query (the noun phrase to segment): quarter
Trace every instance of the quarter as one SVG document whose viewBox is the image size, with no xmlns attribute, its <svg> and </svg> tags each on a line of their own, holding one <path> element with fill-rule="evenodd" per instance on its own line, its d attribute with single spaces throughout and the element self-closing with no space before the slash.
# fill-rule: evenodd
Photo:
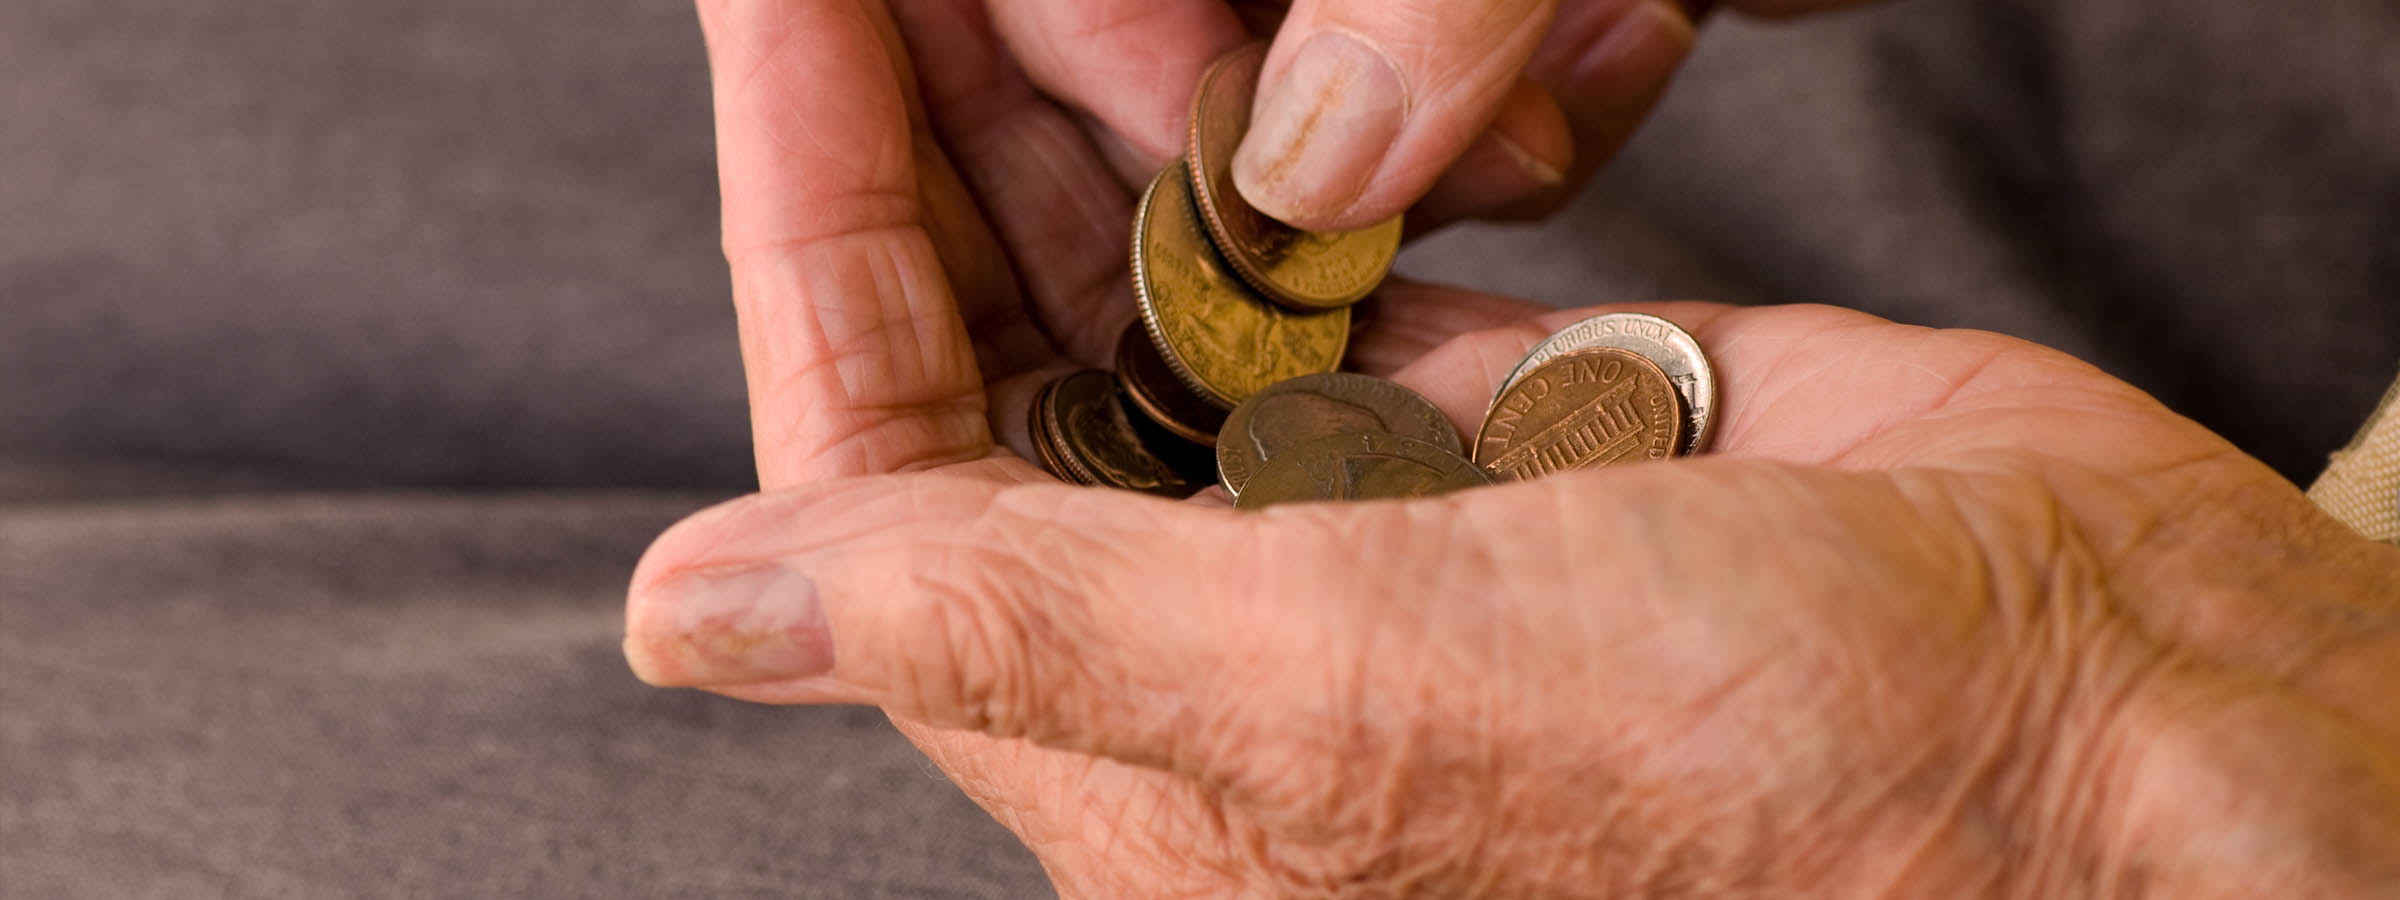
<svg viewBox="0 0 2400 900">
<path fill-rule="evenodd" d="M 1524 480 L 1567 470 L 1667 458 L 1678 448 L 1686 421 L 1673 385 L 1657 365 L 1638 353 L 1612 348 L 1598 348 L 1561 355 L 1529 371 L 1506 389 L 1485 419 L 1473 447 L 1473 459 L 1502 481 Z"/>
<path fill-rule="evenodd" d="M 1207 228 L 1225 258 L 1246 282 L 1275 302 L 1306 311 L 1343 307 L 1365 297 L 1387 274 L 1399 249 L 1401 217 L 1349 232 L 1315 232 L 1296 229 L 1256 210 L 1238 194 L 1232 175 L 1232 159 L 1251 125 L 1252 106 L 1269 45 L 1261 41 L 1234 51 L 1216 61 L 1203 76 L 1193 102 L 1188 148 L 1190 181 Z"/>
<path fill-rule="evenodd" d="M 1426 442 L 1457 456 L 1463 452 L 1456 430 L 1445 415 L 1429 401 L 1404 386 L 1362 374 L 1337 372 L 1307 375 L 1277 383 L 1257 393 L 1234 409 L 1217 436 L 1215 455 L 1219 481 L 1238 498 L 1254 474 L 1283 451 L 1328 436 L 1355 433 L 1391 433 Z"/>
<path fill-rule="evenodd" d="M 1470 461 L 1435 444 L 1395 434 L 1361 432 L 1319 438 L 1276 455 L 1259 470 L 1236 500 L 1237 509 L 1256 509 L 1287 502 L 1387 499 L 1431 496 L 1492 483 L 1489 474 Z"/>
<path fill-rule="evenodd" d="M 1269 385 L 1299 375 L 1335 370 L 1347 346 L 1350 317 L 1348 308 L 1316 313 L 1297 313 L 1267 302 L 1226 269 L 1199 226 L 1185 163 L 1179 160 L 1154 179 L 1136 213 L 1132 272 L 1143 321 L 1160 356 L 1180 380 L 1210 404 L 1228 410 Z"/>
<path fill-rule="evenodd" d="M 1717 388 L 1713 367 L 1691 333 L 1662 317 L 1640 313 L 1609 313 L 1588 318 L 1560 330 L 1534 347 L 1505 378 L 1492 403 L 1496 410 L 1502 394 L 1524 374 L 1566 353 L 1601 348 L 1614 348 L 1638 353 L 1657 365 L 1673 384 L 1683 405 L 1687 421 L 1677 454 L 1688 455 L 1705 449 L 1713 435 Z"/>
</svg>

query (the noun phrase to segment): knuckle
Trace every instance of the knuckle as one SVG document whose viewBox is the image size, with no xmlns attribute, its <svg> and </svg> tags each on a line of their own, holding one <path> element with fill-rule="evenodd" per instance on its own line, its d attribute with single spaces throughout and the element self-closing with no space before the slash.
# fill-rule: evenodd
<svg viewBox="0 0 2400 900">
<path fill-rule="evenodd" d="M 1094 572 L 1128 565 L 1101 555 L 1113 552 L 1078 528 L 1057 528 L 1055 514 L 1029 517 L 1022 503 L 1005 494 L 980 515 L 908 562 L 906 594 L 915 628 L 902 630 L 908 646 L 891 649 L 910 658 L 906 685 L 894 685 L 945 725 L 1080 750 L 1100 749 L 1113 739 L 1103 731 L 1119 723 L 1131 687 L 1121 673 L 1125 639 L 1097 619 L 1094 598 L 1104 587 Z"/>
<path fill-rule="evenodd" d="M 901 636 L 910 646 L 892 649 L 911 662 L 902 672 L 905 682 L 893 686 L 943 725 L 1008 737 L 1028 736 L 1036 717 L 1037 698 L 1058 693 L 1034 686 L 1042 678 L 1037 666 L 1046 653 L 1038 647 L 1045 629 L 1005 585 L 1009 572 L 990 570 L 990 561 L 959 558 L 953 553 L 947 561 L 920 569 L 913 578 L 919 583 L 909 592 L 919 627 Z"/>
</svg>

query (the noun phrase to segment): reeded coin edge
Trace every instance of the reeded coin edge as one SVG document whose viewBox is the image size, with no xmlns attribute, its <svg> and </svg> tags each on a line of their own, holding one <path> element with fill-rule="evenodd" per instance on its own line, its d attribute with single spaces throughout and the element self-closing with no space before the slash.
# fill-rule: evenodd
<svg viewBox="0 0 2400 900">
<path fill-rule="evenodd" d="M 1686 456 L 1698 454 L 1709 445 L 1715 428 L 1718 393 L 1713 363 L 1690 332 L 1671 320 L 1649 313 L 1621 312 L 1595 315 L 1563 327 L 1534 346 L 1505 377 L 1487 405 L 1486 418 L 1510 388 L 1527 373 L 1541 365 L 1564 354 L 1611 345 L 1592 344 L 1564 347 L 1557 346 L 1570 333 L 1599 320 L 1615 318 L 1637 318 L 1661 324 L 1687 344 L 1700 366 L 1695 369 L 1694 391 L 1699 397 L 1687 396 L 1678 388 L 1675 392 L 1687 419 L 1683 438 L 1675 455 Z M 1651 361 L 1664 370 L 1664 364 L 1652 356 Z M 1630 348 L 1614 347 L 1647 356 Z M 1669 384 L 1676 384 L 1670 375 Z"/>
<path fill-rule="evenodd" d="M 1062 376 L 1044 385 L 1036 394 L 1028 411 L 1027 421 L 1029 433 L 1039 463 L 1054 477 L 1066 483 L 1079 483 L 1076 474 L 1067 467 L 1063 454 L 1056 445 L 1052 430 L 1049 425 L 1051 397 L 1066 376 Z"/>
<path fill-rule="evenodd" d="M 1159 357 L 1161 368 L 1166 368 L 1163 359 L 1146 327 L 1129 329 L 1120 339 L 1116 357 L 1118 380 L 1123 392 L 1149 421 L 1180 438 L 1202 445 L 1214 445 L 1218 435 L 1173 415 L 1168 400 L 1154 395 L 1146 381 L 1133 375 L 1137 363 L 1130 356 L 1141 351 L 1132 348 L 1134 339 L 1145 342 L 1154 356 Z M 1185 395 L 1200 405 L 1215 409 L 1214 404 L 1203 400 L 1186 389 Z M 1170 369 L 1168 377 L 1177 382 L 1176 387 L 1182 387 L 1182 378 L 1173 375 Z M 1218 424 L 1221 429 L 1223 410 L 1219 410 Z"/>
<path fill-rule="evenodd" d="M 1255 53 L 1262 68 L 1268 44 L 1260 42 L 1227 53 L 1207 69 L 1192 99 L 1186 146 L 1187 173 L 1199 219 L 1204 223 L 1210 243 L 1232 271 L 1271 302 L 1308 311 L 1323 311 L 1346 307 L 1368 296 L 1388 275 L 1396 259 L 1401 216 L 1343 234 L 1350 235 L 1388 228 L 1394 232 L 1390 248 L 1378 254 L 1382 262 L 1362 283 L 1350 289 L 1330 295 L 1311 294 L 1278 282 L 1245 252 L 1219 208 L 1225 202 L 1248 204 L 1240 196 L 1220 197 L 1211 175 L 1217 154 L 1207 153 L 1203 140 L 1203 122 L 1208 119 L 1206 101 L 1215 84 L 1246 54 Z M 1223 162 L 1230 167 L 1230 157 Z"/>
<path fill-rule="evenodd" d="M 1547 361 L 1543 365 L 1580 355 L 1621 355 L 1648 369 L 1666 385 L 1672 419 L 1669 444 L 1669 457 L 1676 456 L 1688 427 L 1689 418 L 1679 391 L 1675 389 L 1673 380 L 1666 375 L 1663 368 L 1644 354 L 1623 348 L 1611 347 L 1593 347 L 1561 353 Z M 1493 420 L 1488 411 L 1464 455 L 1499 481 L 1499 476 L 1490 469 L 1491 462 L 1497 462 L 1506 452 L 1488 462 L 1482 456 L 1485 434 Z M 1494 411 L 1499 407 L 1495 400 Z"/>
<path fill-rule="evenodd" d="M 1143 325 L 1159 355 L 1178 379 L 1209 403 L 1229 411 L 1236 404 L 1206 384 L 1178 358 L 1161 323 L 1161 315 L 1152 287 L 1152 273 L 1145 249 L 1146 238 L 1157 214 L 1161 194 L 1168 184 L 1186 176 L 1175 170 L 1189 171 L 1188 160 L 1179 158 L 1154 179 L 1137 206 L 1132 233 L 1131 258 L 1135 293 Z"/>
<path fill-rule="evenodd" d="M 1205 71 L 1193 95 L 1189 111 L 1184 160 L 1186 175 L 1200 219 L 1204 222 L 1211 244 L 1239 277 L 1272 300 L 1282 301 L 1273 285 L 1252 267 L 1243 264 L 1238 241 L 1219 211 L 1220 202 L 1207 165 L 1213 158 L 1203 141 L 1209 109 L 1207 101 L 1220 80 L 1247 56 L 1257 56 L 1257 65 L 1263 68 L 1268 45 L 1261 40 L 1230 51 L 1212 63 Z"/>
<path fill-rule="evenodd" d="M 1157 213 L 1158 195 L 1162 187 L 1176 177 L 1175 169 L 1182 166 L 1188 173 L 1188 160 L 1179 159 L 1150 184 L 1137 208 L 1133 230 L 1131 254 L 1135 294 L 1144 325 L 1160 355 L 1179 380 L 1212 405 L 1228 412 L 1241 401 L 1210 386 L 1182 359 L 1164 330 L 1155 298 L 1151 295 L 1149 267 L 1142 245 L 1150 223 Z M 1334 354 L 1335 367 L 1346 354 L 1351 332 L 1349 326 L 1349 306 L 1321 312 L 1283 314 L 1313 317 L 1340 317 L 1342 326 L 1340 342 Z M 1199 215 L 1187 188 L 1184 207 L 1186 218 L 1179 224 L 1210 249 L 1210 253 L 1222 262 L 1222 254 L 1215 253 L 1211 239 L 1197 226 Z M 1251 293 L 1251 299 L 1273 312 L 1276 306 L 1234 278 L 1236 289 Z"/>
<path fill-rule="evenodd" d="M 1045 422 L 1051 430 L 1052 438 L 1061 457 L 1076 473 L 1081 483 L 1097 486 L 1112 486 L 1085 460 L 1068 439 L 1065 426 L 1058 414 L 1058 405 L 1062 401 L 1045 404 Z M 1066 382 L 1076 378 L 1096 375 L 1109 381 L 1107 401 L 1114 402 L 1115 379 L 1112 374 L 1099 370 L 1086 369 L 1061 377 L 1054 393 L 1063 394 Z"/>
<path fill-rule="evenodd" d="M 1192 445 L 1192 466 L 1178 465 L 1175 456 L 1161 451 L 1154 440 L 1183 441 L 1161 430 L 1144 430 L 1154 424 L 1125 407 L 1121 381 L 1107 370 L 1085 369 L 1062 376 L 1042 394 L 1039 448 L 1045 453 L 1055 453 L 1058 470 L 1069 473 L 1061 477 L 1074 483 L 1180 499 L 1205 488 L 1212 481 L 1197 471 L 1200 445 Z M 1095 378 L 1104 382 L 1093 401 L 1107 406 L 1105 417 L 1123 416 L 1123 443 L 1104 441 L 1090 442 L 1118 448 L 1147 458 L 1173 478 L 1162 480 L 1156 489 L 1120 483 L 1103 475 L 1092 461 L 1096 457 L 1083 452 L 1069 434 L 1060 410 L 1067 402 L 1063 396 L 1069 381 L 1080 378 Z"/>
<path fill-rule="evenodd" d="M 1147 394 L 1135 380 L 1128 378 L 1121 380 L 1124 394 L 1147 420 L 1180 439 L 1203 445 L 1210 445 L 1216 443 L 1217 435 L 1199 431 L 1179 421 L 1165 411 L 1163 405 Z"/>
</svg>

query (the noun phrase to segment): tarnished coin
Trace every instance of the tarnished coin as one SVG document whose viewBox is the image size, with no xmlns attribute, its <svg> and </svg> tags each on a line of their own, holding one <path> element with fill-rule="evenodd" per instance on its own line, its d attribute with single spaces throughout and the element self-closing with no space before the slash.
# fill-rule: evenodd
<svg viewBox="0 0 2400 900">
<path fill-rule="evenodd" d="M 1392 433 L 1433 444 L 1455 455 L 1463 453 L 1455 428 L 1438 408 L 1416 393 L 1397 384 L 1365 375 L 1338 372 L 1309 375 L 1280 382 L 1252 396 L 1231 413 L 1219 434 L 1215 450 L 1219 481 L 1238 498 L 1256 471 L 1286 450 L 1329 436 L 1353 433 Z"/>
<path fill-rule="evenodd" d="M 1062 480 L 1078 484 L 1089 484 L 1068 467 L 1057 445 L 1053 430 L 1048 424 L 1049 417 L 1046 413 L 1063 378 L 1046 383 L 1037 393 L 1027 412 L 1028 432 L 1038 463 L 1048 472 Z"/>
<path fill-rule="evenodd" d="M 1288 378 L 1336 369 L 1347 345 L 1350 316 L 1347 308 L 1317 313 L 1295 313 L 1264 300 L 1225 269 L 1199 224 L 1184 163 L 1178 160 L 1155 178 L 1137 211 L 1134 227 L 1133 273 L 1143 321 L 1161 357 L 1185 384 L 1207 401 L 1227 411 L 1263 388 Z"/>
<path fill-rule="evenodd" d="M 1232 175 L 1232 160 L 1251 124 L 1252 105 L 1269 45 L 1261 41 L 1221 57 L 1204 75 L 1194 100 L 1188 149 L 1191 180 L 1202 215 L 1217 247 L 1243 279 L 1273 301 L 1304 310 L 1339 308 L 1365 297 L 1387 275 L 1399 247 L 1402 223 L 1399 217 L 1349 232 L 1313 232 L 1293 228 L 1254 209 L 1238 193 Z"/>
<path fill-rule="evenodd" d="M 1671 457 L 1686 424 L 1675 389 L 1659 366 L 1638 353 L 1612 348 L 1598 348 L 1561 355 L 1526 373 L 1506 390 L 1485 419 L 1473 448 L 1473 459 L 1504 481 L 1524 480 L 1567 470 Z"/>
<path fill-rule="evenodd" d="M 1495 409 L 1502 394 L 1522 375 L 1564 354 L 1603 347 L 1634 351 L 1656 364 L 1674 385 L 1684 407 L 1687 423 L 1676 453 L 1686 456 L 1706 448 L 1713 433 L 1717 388 L 1713 367 L 1691 334 L 1667 319 L 1643 313 L 1612 313 L 1591 317 L 1562 329 L 1533 348 L 1509 374 L 1492 400 Z"/>
<path fill-rule="evenodd" d="M 1238 509 L 1256 509 L 1280 503 L 1331 500 L 1363 500 L 1430 496 L 1492 483 L 1489 475 L 1474 463 L 1435 444 L 1394 434 L 1369 432 L 1324 437 L 1280 452 L 1255 474 L 1235 501 Z"/>
<path fill-rule="evenodd" d="M 1102 370 L 1083 370 L 1056 379 L 1043 389 L 1035 404 L 1036 443 L 1055 474 L 1075 483 L 1113 487 L 1172 497 L 1185 497 L 1207 485 L 1205 469 L 1196 473 L 1178 467 L 1147 444 L 1119 397 L 1114 376 Z"/>
<path fill-rule="evenodd" d="M 1189 488 L 1184 492 L 1168 496 L 1188 496 L 1190 491 L 1202 490 L 1214 481 L 1215 457 L 1212 443 L 1193 441 L 1169 431 L 1146 415 L 1134 405 L 1120 378 L 1117 387 L 1118 404 L 1129 422 L 1139 444 L 1171 469 Z"/>
<path fill-rule="evenodd" d="M 1227 412 L 1201 398 L 1180 380 L 1159 354 L 1143 324 L 1137 321 L 1129 326 L 1121 336 L 1115 355 L 1117 373 L 1128 399 L 1153 423 L 1183 439 L 1203 445 L 1215 443 L 1219 429 L 1226 420 Z"/>
</svg>

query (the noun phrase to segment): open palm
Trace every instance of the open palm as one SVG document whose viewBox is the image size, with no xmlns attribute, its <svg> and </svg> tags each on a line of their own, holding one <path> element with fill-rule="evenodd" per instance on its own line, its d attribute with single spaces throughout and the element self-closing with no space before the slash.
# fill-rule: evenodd
<svg viewBox="0 0 2400 900">
<path fill-rule="evenodd" d="M 635 578 L 626 651 L 644 678 L 769 702 L 873 702 L 1038 855 L 1066 892 L 1090 896 L 1657 892 L 1678 888 L 1837 893 L 2029 890 L 2137 877 L 2172 887 L 2210 863 L 2208 889 L 2237 895 L 2290 874 L 2225 875 L 2217 842 L 2185 840 L 2181 824 L 2246 808 L 2227 784 L 2256 781 L 2307 807 L 2246 832 L 2250 848 L 2306 849 L 2336 828 L 2361 847 L 2400 845 L 2400 714 L 2383 693 L 2400 680 L 2400 560 L 2316 515 L 2287 484 L 2213 435 L 2078 361 L 2002 336 L 1912 328 L 1833 308 L 1642 304 L 1692 330 L 1718 365 L 1723 399 L 1713 457 L 1589 472 L 1424 501 L 1282 508 L 1258 515 L 1059 484 L 1025 461 L 1024 405 L 1048 377 L 1103 362 L 1133 312 L 1124 258 L 1132 195 L 1075 121 L 1024 80 L 972 1 L 730 2 L 702 3 L 716 74 L 725 216 L 764 493 L 696 516 L 658 541 Z M 1405 283 L 1384 289 L 1350 364 L 1409 385 L 1470 426 L 1504 371 L 1543 334 L 1587 314 Z M 810 616 L 777 619 L 723 587 L 762 569 L 798 574 Z M 2370 858 L 2319 885 L 2332 889 L 2393 873 Z"/>
</svg>

